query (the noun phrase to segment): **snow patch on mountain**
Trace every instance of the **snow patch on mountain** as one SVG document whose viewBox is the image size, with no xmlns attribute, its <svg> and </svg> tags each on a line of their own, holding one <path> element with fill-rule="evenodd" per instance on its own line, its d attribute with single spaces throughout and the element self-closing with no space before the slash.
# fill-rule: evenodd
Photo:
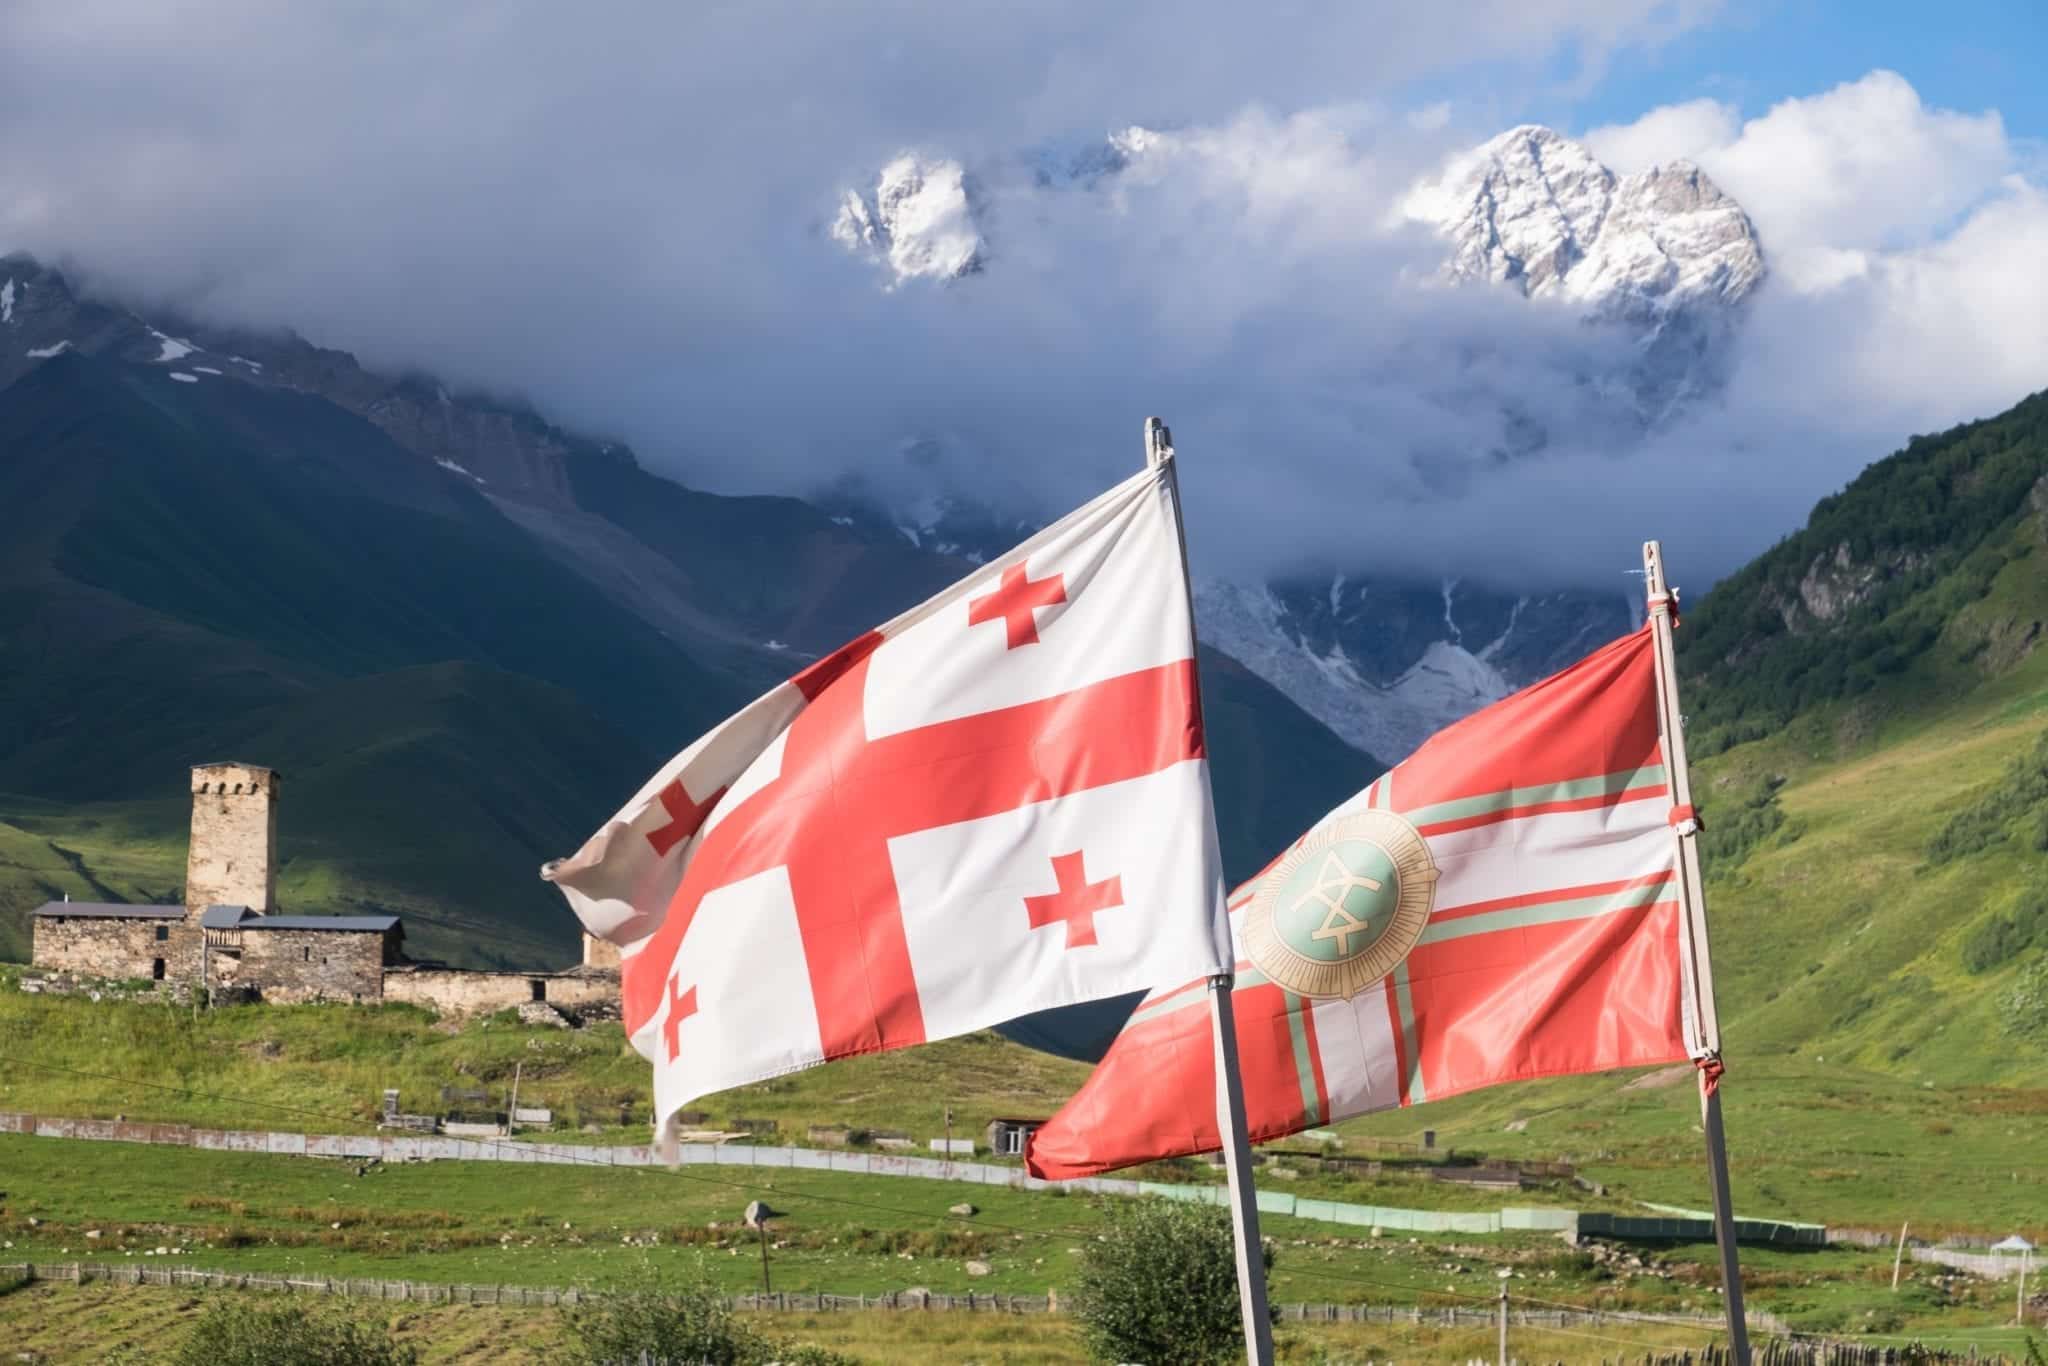
<svg viewBox="0 0 2048 1366">
<path fill-rule="evenodd" d="M 166 363 L 178 360 L 200 349 L 189 342 L 174 338 L 152 329 L 151 334 L 161 345 L 160 353 L 154 358 L 156 363 Z"/>
<path fill-rule="evenodd" d="M 958 161 L 926 158 L 907 153 L 884 165 L 872 192 L 846 191 L 830 233 L 847 250 L 868 256 L 889 272 L 891 289 L 915 279 L 952 280 L 981 270 L 984 244 L 964 169 Z"/>
<path fill-rule="evenodd" d="M 16 298 L 16 284 L 11 275 L 0 289 L 0 323 L 12 324 Z"/>
<path fill-rule="evenodd" d="M 1239 660 L 1346 741 L 1388 763 L 1399 761 L 1442 727 L 1506 695 L 1513 687 L 1495 666 L 1449 639 L 1429 644 L 1418 659 L 1388 685 L 1375 684 L 1338 644 L 1320 650 L 1292 627 L 1285 604 L 1266 586 L 1211 580 L 1196 586 L 1197 629 L 1202 640 Z M 1332 585 L 1333 604 L 1341 593 L 1341 579 Z"/>
<path fill-rule="evenodd" d="M 34 348 L 27 350 L 26 355 L 33 359 L 47 359 L 57 356 L 71 347 L 69 339 L 63 339 L 53 344 L 39 348 Z"/>
</svg>

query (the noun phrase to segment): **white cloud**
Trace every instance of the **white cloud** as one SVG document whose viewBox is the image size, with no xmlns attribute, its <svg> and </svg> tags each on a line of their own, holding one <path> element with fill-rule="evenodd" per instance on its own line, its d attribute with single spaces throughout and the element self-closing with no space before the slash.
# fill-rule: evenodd
<svg viewBox="0 0 2048 1366">
<path fill-rule="evenodd" d="M 1746 207 L 1773 250 L 1898 248 L 1926 243 L 1982 198 L 2014 166 L 2014 154 L 1997 111 L 1974 115 L 1927 108 L 1903 76 L 1880 70 L 1817 95 L 1783 100 L 1761 117 L 1739 124 L 1732 109 L 1708 99 L 1659 108 L 1628 125 L 1597 128 L 1586 135 L 1587 144 L 1622 170 L 1680 157 L 1695 161 Z"/>
<path fill-rule="evenodd" d="M 1592 382 L 1629 364 L 1627 343 L 1506 291 L 1421 289 L 1440 248 L 1394 213 L 1403 191 L 1451 150 L 1494 135 L 1462 105 L 1391 108 L 1400 91 L 1483 64 L 1490 111 L 1575 64 L 1587 70 L 1704 19 L 1711 6 L 1662 0 L 1488 0 L 1403 7 L 1306 0 L 1277 23 L 1267 8 L 1205 3 L 979 5 L 944 0 L 508 10 L 484 0 L 273 7 L 250 0 L 202 0 L 171 17 L 146 0 L 20 0 L 2 6 L 0 245 L 74 257 L 102 281 L 238 320 L 287 324 L 376 361 L 525 390 L 560 420 L 625 435 L 649 462 L 709 488 L 804 490 L 849 467 L 891 473 L 907 440 L 938 438 L 963 483 L 1056 505 L 1131 467 L 1141 418 L 1156 411 L 1177 427 L 1199 555 L 1322 556 L 1542 582 L 1635 563 L 1633 542 L 1683 509 L 1696 554 L 1725 569 L 1793 524 L 1813 499 L 1910 430 L 1991 410 L 2048 370 L 2038 332 L 2040 195 L 1997 183 L 1997 118 L 1928 112 L 1896 78 L 1875 76 L 1739 125 L 1717 105 L 1686 106 L 1601 134 L 1617 159 L 1693 154 L 1755 212 L 1769 247 L 1810 252 L 1812 289 L 1761 300 L 1728 403 L 1643 445 Z M 952 287 L 891 289 L 829 239 L 841 189 L 875 190 L 878 170 L 907 151 L 966 167 L 990 268 Z M 1016 151 L 1135 124 L 1164 130 L 1097 192 L 1043 192 Z M 932 212 L 965 243 L 951 179 Z M 1550 437 L 1542 455 L 1509 455 L 1537 430 Z"/>
<path fill-rule="evenodd" d="M 2023 172 L 2031 157 L 2008 138 L 1996 110 L 1972 114 L 1927 107 L 1903 77 L 1881 70 L 1816 95 L 1782 101 L 1758 118 L 1739 124 L 1728 107 L 1705 100 L 1655 109 L 1631 124 L 1592 130 L 1587 142 L 1619 163 L 1637 165 L 1684 156 L 1697 162 L 1747 209 L 1759 229 L 1774 272 L 1774 288 L 1758 303 L 1747 386 L 1731 398 L 1768 411 L 1781 402 L 1834 407 L 1844 432 L 1904 434 L 1990 413 L 2048 381 L 2048 196 Z"/>
<path fill-rule="evenodd" d="M 1632 123 L 1594 128 L 1581 139 L 1609 168 L 1623 175 L 1680 159 L 1701 163 L 1734 142 L 1740 134 L 1740 116 L 1734 107 L 1708 98 L 1656 108 Z"/>
</svg>

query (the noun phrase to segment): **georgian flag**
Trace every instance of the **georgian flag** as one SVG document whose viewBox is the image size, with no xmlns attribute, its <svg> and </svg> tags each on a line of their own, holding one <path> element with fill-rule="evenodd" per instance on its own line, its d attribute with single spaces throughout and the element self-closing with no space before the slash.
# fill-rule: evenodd
<svg viewBox="0 0 2048 1366">
<path fill-rule="evenodd" d="M 591 933 L 621 946 L 624 1024 L 636 1049 L 653 1062 L 657 1128 L 696 1097 L 846 1056 L 898 1048 L 994 1025 L 1017 1016 L 1219 973 L 1227 962 L 1221 878 L 1170 465 L 1140 472 L 948 590 L 816 663 L 721 724 L 667 764 L 573 856 L 544 868 Z"/>
<path fill-rule="evenodd" d="M 1681 1061 L 1700 1052 L 1685 1002 L 1676 818 L 1659 739 L 1652 634 L 1647 626 L 1565 670 L 1449 727 L 1327 817 L 1229 900 L 1236 964 L 1233 1002 L 1250 1140 L 1268 1140 L 1356 1115 L 1516 1080 Z M 1193 976 L 1156 991 L 1142 1003 L 1082 1089 L 1028 1141 L 1026 1164 L 1036 1177 L 1069 1178 L 1218 1148 L 1213 1051 L 1205 983 Z"/>
</svg>

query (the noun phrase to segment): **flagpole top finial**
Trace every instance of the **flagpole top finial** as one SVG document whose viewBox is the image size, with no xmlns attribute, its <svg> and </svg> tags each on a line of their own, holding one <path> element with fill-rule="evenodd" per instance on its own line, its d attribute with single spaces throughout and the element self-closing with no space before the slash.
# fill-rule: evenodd
<svg viewBox="0 0 2048 1366">
<path fill-rule="evenodd" d="M 1159 465 L 1174 454 L 1170 430 L 1161 418 L 1149 417 L 1145 420 L 1144 435 L 1147 465 Z"/>
</svg>

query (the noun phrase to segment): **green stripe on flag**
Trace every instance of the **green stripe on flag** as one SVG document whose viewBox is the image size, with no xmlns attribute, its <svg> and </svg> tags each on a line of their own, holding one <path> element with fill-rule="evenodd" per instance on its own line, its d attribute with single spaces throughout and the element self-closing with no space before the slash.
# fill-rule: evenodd
<svg viewBox="0 0 2048 1366">
<path fill-rule="evenodd" d="M 1416 1021 L 1412 1002 L 1407 964 L 1405 960 L 1396 967 L 1394 974 L 1397 1007 L 1399 1013 L 1403 1052 L 1407 1062 L 1407 1092 L 1409 1103 L 1420 1103 L 1426 1100 L 1417 1047 Z"/>
<path fill-rule="evenodd" d="M 1477 817 L 1512 809 L 1614 795 L 1663 786 L 1667 777 L 1662 765 L 1651 765 L 1632 771 L 1500 791 L 1426 806 L 1402 813 L 1411 823 L 1422 826 Z"/>
<path fill-rule="evenodd" d="M 1130 1017 L 1124 1028 L 1128 1029 L 1137 1025 L 1206 1001 L 1209 983 L 1205 980 L 1189 985 L 1169 995 L 1143 1005 Z M 1253 967 L 1236 973 L 1234 990 L 1242 990 L 1267 984 L 1269 980 L 1263 973 Z"/>
<path fill-rule="evenodd" d="M 1475 935 L 1597 917 L 1645 907 L 1675 892 L 1674 884 L 1669 878 L 1601 896 L 1579 897 L 1432 921 L 1417 941 L 1418 945 L 1438 943 Z"/>
<path fill-rule="evenodd" d="M 1310 1052 L 1304 1013 L 1313 1007 L 1308 1001 L 1292 992 L 1287 992 L 1284 996 L 1298 1082 L 1301 1089 L 1306 1120 L 1309 1125 L 1319 1125 L 1322 1121 L 1315 1081 L 1313 1062 Z"/>
</svg>

